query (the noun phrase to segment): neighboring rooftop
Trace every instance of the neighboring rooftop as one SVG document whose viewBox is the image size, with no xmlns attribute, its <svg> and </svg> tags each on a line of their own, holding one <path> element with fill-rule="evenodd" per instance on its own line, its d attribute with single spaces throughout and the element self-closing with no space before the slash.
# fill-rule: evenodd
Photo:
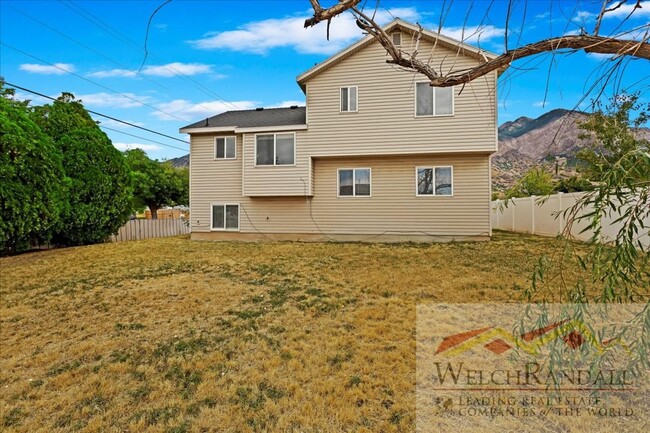
<svg viewBox="0 0 650 433">
<path fill-rule="evenodd" d="M 275 126 L 296 125 L 306 125 L 306 107 L 293 106 L 284 108 L 270 108 L 268 109 L 260 108 L 249 110 L 229 111 L 194 123 L 181 128 L 181 133 L 185 129 L 195 128 L 234 127 L 238 128 L 259 127 Z"/>
</svg>

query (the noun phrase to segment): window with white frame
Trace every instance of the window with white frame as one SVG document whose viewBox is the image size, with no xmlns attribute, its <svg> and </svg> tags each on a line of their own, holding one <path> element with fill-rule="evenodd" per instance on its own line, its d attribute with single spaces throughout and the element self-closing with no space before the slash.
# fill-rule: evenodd
<svg viewBox="0 0 650 433">
<path fill-rule="evenodd" d="M 226 230 L 235 231 L 239 230 L 239 204 L 211 204 L 211 230 Z"/>
<path fill-rule="evenodd" d="M 453 196 L 453 166 L 439 166 L 437 167 L 416 167 L 416 194 L 419 196 Z"/>
<path fill-rule="evenodd" d="M 393 32 L 391 35 L 393 44 L 396 46 L 400 46 L 401 44 L 402 36 L 401 32 Z"/>
<path fill-rule="evenodd" d="M 340 92 L 340 100 L 341 104 L 340 109 L 341 112 L 357 112 L 358 92 L 358 86 L 349 86 L 347 87 L 341 87 Z"/>
<path fill-rule="evenodd" d="M 453 87 L 432 87 L 428 82 L 416 84 L 416 116 L 431 116 L 452 115 L 454 111 L 453 108 Z"/>
<path fill-rule="evenodd" d="M 295 133 L 278 133 L 276 134 L 264 134 L 256 135 L 256 165 L 261 166 L 295 165 Z"/>
<path fill-rule="evenodd" d="M 236 136 L 228 136 L 226 137 L 215 137 L 215 159 L 236 159 Z"/>
<path fill-rule="evenodd" d="M 344 197 L 346 196 L 367 197 L 371 196 L 371 168 L 355 168 L 351 169 L 338 169 L 338 195 Z"/>
</svg>

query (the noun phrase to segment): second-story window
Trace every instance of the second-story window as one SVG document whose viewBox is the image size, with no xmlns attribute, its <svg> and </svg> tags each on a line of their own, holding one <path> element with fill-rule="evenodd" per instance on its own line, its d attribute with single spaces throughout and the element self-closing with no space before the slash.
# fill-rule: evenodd
<svg viewBox="0 0 650 433">
<path fill-rule="evenodd" d="M 340 110 L 342 112 L 357 112 L 358 86 L 349 86 L 347 87 L 341 87 L 340 92 L 340 103 L 341 101 Z"/>
<path fill-rule="evenodd" d="M 227 137 L 216 137 L 215 142 L 215 159 L 236 159 L 236 136 L 229 136 Z"/>
<path fill-rule="evenodd" d="M 453 87 L 433 87 L 427 82 L 423 83 L 417 83 L 416 88 L 416 116 L 428 116 L 451 115 L 454 113 L 453 102 Z"/>
<path fill-rule="evenodd" d="M 295 133 L 279 133 L 277 134 L 264 134 L 256 135 L 256 166 L 263 166 L 294 165 L 295 161 Z"/>
<path fill-rule="evenodd" d="M 392 41 L 395 46 L 400 46 L 402 42 L 402 36 L 401 32 L 393 32 L 391 35 Z"/>
</svg>

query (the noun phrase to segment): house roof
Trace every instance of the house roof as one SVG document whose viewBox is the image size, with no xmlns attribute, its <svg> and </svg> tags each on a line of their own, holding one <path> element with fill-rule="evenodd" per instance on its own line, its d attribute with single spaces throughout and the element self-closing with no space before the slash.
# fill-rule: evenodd
<svg viewBox="0 0 650 433">
<path fill-rule="evenodd" d="M 316 75 L 341 61 L 375 41 L 375 39 L 371 34 L 367 36 L 301 74 L 297 76 L 297 81 L 303 90 L 305 90 L 305 83 Z M 495 54 L 443 35 L 436 32 L 423 29 L 422 34 L 423 38 L 438 42 L 442 46 L 479 59 L 483 61 L 488 61 L 498 56 Z M 385 32 L 390 32 L 396 29 L 400 29 L 410 33 L 415 33 L 420 31 L 419 27 L 397 18 L 383 28 Z"/>
<path fill-rule="evenodd" d="M 306 125 L 306 107 L 293 106 L 285 108 L 260 108 L 249 110 L 228 111 L 186 126 L 180 129 L 180 132 L 200 132 L 201 128 L 206 130 L 218 128 L 224 130 L 234 130 L 240 128 L 259 128 L 275 126 Z M 188 130 L 199 130 L 197 131 L 186 131 Z"/>
</svg>

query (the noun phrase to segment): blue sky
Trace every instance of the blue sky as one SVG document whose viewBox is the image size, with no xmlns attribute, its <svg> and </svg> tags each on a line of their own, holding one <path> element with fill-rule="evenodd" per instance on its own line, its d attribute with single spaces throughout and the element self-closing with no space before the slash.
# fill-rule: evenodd
<svg viewBox="0 0 650 433">
<path fill-rule="evenodd" d="M 148 55 L 143 67 L 145 34 L 150 15 L 164 1 L 22 1 L 2 0 L 0 4 L 0 74 L 9 82 L 55 97 L 64 91 L 74 93 L 88 108 L 182 139 L 188 138 L 178 132 L 178 128 L 226 110 L 304 104 L 304 95 L 295 82 L 296 76 L 362 36 L 349 14 L 332 20 L 330 41 L 326 40 L 325 25 L 303 30 L 302 23 L 311 10 L 308 0 L 280 1 L 173 1 L 162 8 L 153 19 L 147 42 Z M 517 62 L 499 81 L 499 123 L 522 116 L 536 117 L 554 108 L 574 108 L 581 100 L 599 73 L 613 64 L 607 56 L 574 53 L 568 56 L 547 55 Z M 486 15 L 490 1 L 455 1 L 449 11 L 442 11 L 443 1 L 395 1 L 383 0 L 377 12 L 379 22 L 388 22 L 395 16 L 433 28 L 439 25 L 441 13 L 445 15 L 442 33 L 460 39 L 464 23 L 468 42 L 497 53 L 503 52 L 506 3 L 497 0 Z M 592 30 L 599 6 L 597 1 L 569 1 L 521 0 L 510 16 L 509 46 L 580 31 L 581 27 Z M 97 117 L 117 148 L 142 147 L 154 158 L 173 158 L 187 153 L 187 145 Z M 647 92 L 650 81 L 648 61 L 628 61 L 622 76 L 614 82 L 617 87 Z M 638 37 L 639 31 L 634 29 L 650 22 L 650 0 L 623 26 L 631 31 L 630 37 Z M 601 34 L 612 32 L 630 10 L 627 5 L 605 16 Z M 174 149 L 124 134 L 136 135 L 180 148 Z M 42 103 L 39 98 L 18 91 L 18 97 Z M 604 96 L 610 96 L 614 90 L 611 84 Z M 580 108 L 587 108 L 588 96 Z M 322 0 L 324 6 L 335 1 Z"/>
</svg>

